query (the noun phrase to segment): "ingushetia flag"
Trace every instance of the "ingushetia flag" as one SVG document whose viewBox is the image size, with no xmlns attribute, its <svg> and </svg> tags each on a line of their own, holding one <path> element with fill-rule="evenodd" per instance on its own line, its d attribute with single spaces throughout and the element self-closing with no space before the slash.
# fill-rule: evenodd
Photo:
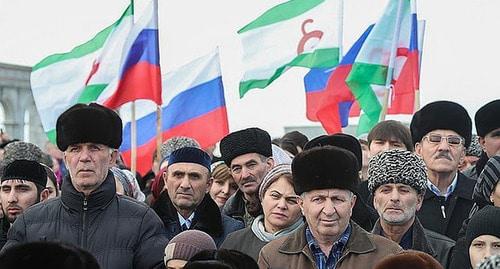
<svg viewBox="0 0 500 269">
<path fill-rule="evenodd" d="M 256 88 L 265 88 L 288 69 L 293 66 L 299 66 L 309 68 L 323 68 L 338 65 L 339 55 L 339 47 L 337 19 L 339 14 L 338 7 L 338 0 L 291 0 L 274 7 L 238 31 L 242 39 L 243 55 L 243 60 L 245 71 L 239 86 L 239 93 L 241 98 L 250 90 Z"/>
<path fill-rule="evenodd" d="M 359 134 L 368 133 L 374 125 L 378 123 L 382 108 L 382 99 L 387 83 L 394 85 L 393 93 L 389 95 L 389 101 L 399 94 L 406 95 L 407 99 L 399 98 L 399 100 L 405 100 L 406 104 L 398 104 L 397 108 L 407 113 L 413 111 L 414 92 L 418 86 L 418 46 L 416 9 L 414 0 L 391 0 L 388 5 L 383 15 L 375 25 L 360 50 L 355 60 L 351 71 L 345 80 L 364 113 L 361 116 L 357 133 Z M 394 65 L 390 67 L 391 53 L 395 45 L 396 51 Z M 404 80 L 395 84 L 400 77 Z M 405 89 L 401 87 L 409 86 Z M 390 104 L 388 110 L 390 111 Z"/>
</svg>

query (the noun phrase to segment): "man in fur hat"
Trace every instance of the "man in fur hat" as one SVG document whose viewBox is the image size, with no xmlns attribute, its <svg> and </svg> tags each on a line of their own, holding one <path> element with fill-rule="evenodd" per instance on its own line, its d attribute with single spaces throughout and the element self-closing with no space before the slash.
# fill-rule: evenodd
<svg viewBox="0 0 500 269">
<path fill-rule="evenodd" d="M 109 169 L 114 163 L 118 154 L 117 150 L 122 140 L 122 122 L 119 116 L 113 111 L 100 105 L 93 103 L 89 105 L 78 104 L 71 107 L 59 116 L 56 123 L 57 145 L 64 154 L 64 161 L 70 175 L 62 182 L 62 195 L 58 197 L 31 207 L 18 217 L 8 234 L 8 241 L 2 251 L 16 244 L 35 241 L 56 241 L 73 244 L 86 250 L 95 256 L 101 268 L 140 268 L 144 269 L 159 268 L 163 265 L 163 250 L 168 241 L 161 221 L 152 209 L 143 204 L 116 193 L 115 180 Z"/>
<path fill-rule="evenodd" d="M 370 234 L 351 220 L 352 210 L 356 201 L 356 197 L 354 193 L 359 175 L 359 166 L 358 161 L 352 152 L 335 146 L 324 146 L 310 149 L 298 154 L 292 162 L 292 169 L 295 192 L 300 195 L 299 203 L 307 224 L 291 234 L 272 241 L 263 248 L 259 255 L 259 268 L 335 268 L 340 269 L 353 268 L 372 268 L 376 261 L 384 257 L 401 251 L 399 245 L 381 236 Z"/>
<path fill-rule="evenodd" d="M 47 182 L 47 175 L 46 171 L 42 165 L 35 161 L 27 160 L 14 160 L 7 165 L 1 178 L 0 195 L 0 200 L 3 206 L 2 207 L 4 217 L 0 221 L 0 248 L 3 247 L 7 240 L 7 233 L 13 223 L 28 207 L 48 199 L 48 191 L 45 186 Z"/>
<path fill-rule="evenodd" d="M 381 235 L 397 243 L 405 250 L 410 249 L 422 251 L 430 255 L 441 263 L 444 268 L 448 267 L 452 249 L 455 243 L 452 239 L 427 229 L 423 228 L 415 214 L 420 209 L 427 186 L 427 177 L 425 164 L 422 159 L 412 152 L 397 149 L 393 149 L 376 154 L 370 161 L 368 171 L 368 188 L 373 193 L 374 201 L 374 206 L 380 216 L 371 233 Z"/>
<path fill-rule="evenodd" d="M 427 188 L 421 209 L 417 214 L 424 227 L 456 240 L 463 221 L 467 218 L 473 203 L 472 197 L 475 181 L 460 173 L 458 167 L 465 157 L 465 151 L 471 142 L 471 135 L 472 123 L 467 111 L 459 104 L 447 101 L 438 101 L 426 105 L 414 114 L 410 126 L 413 141 L 416 153 L 421 156 L 427 167 Z"/>
<path fill-rule="evenodd" d="M 272 153 L 271 138 L 267 132 L 258 128 L 249 128 L 231 133 L 222 139 L 220 143 L 220 149 L 223 160 L 230 169 L 232 175 L 239 188 L 239 189 L 226 203 L 223 209 L 223 213 L 234 218 L 244 221 L 246 227 L 252 224 L 253 219 L 262 213 L 261 205 L 258 196 L 258 188 L 264 176 L 274 165 L 274 161 L 272 157 Z"/>
</svg>

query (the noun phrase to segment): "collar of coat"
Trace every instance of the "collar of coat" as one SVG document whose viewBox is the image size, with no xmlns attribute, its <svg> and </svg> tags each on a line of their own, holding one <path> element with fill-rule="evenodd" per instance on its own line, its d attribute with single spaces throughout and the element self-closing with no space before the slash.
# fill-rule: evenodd
<svg viewBox="0 0 500 269">
<path fill-rule="evenodd" d="M 457 184 L 454 191 L 452 192 L 448 198 L 449 200 L 452 196 L 456 196 L 463 199 L 470 200 L 472 201 L 472 194 L 476 180 L 471 179 L 460 172 L 456 172 L 458 173 L 457 180 Z M 432 190 L 427 189 L 424 198 L 424 200 L 430 199 L 437 196 L 431 191 Z"/>
<path fill-rule="evenodd" d="M 428 241 L 428 239 L 424 232 L 424 228 L 421 224 L 416 216 L 413 225 L 411 226 L 412 232 L 412 245 L 411 249 L 421 251 L 429 254 L 435 258 L 438 256 L 436 252 Z M 380 223 L 380 219 L 378 219 L 373 228 L 372 233 L 378 235 L 382 235 L 382 228 Z"/>
<path fill-rule="evenodd" d="M 112 172 L 109 169 L 107 176 L 103 183 L 94 191 L 87 197 L 87 207 L 88 211 L 105 208 L 112 200 L 116 195 L 116 189 L 115 180 Z M 84 194 L 76 190 L 71 182 L 69 174 L 63 181 L 61 189 L 61 199 L 64 206 L 68 208 L 79 212 L 83 211 L 85 196 Z"/>
<path fill-rule="evenodd" d="M 349 239 L 345 248 L 349 252 L 357 254 L 362 254 L 371 252 L 375 250 L 377 245 L 372 241 L 368 235 L 369 233 L 364 230 L 358 225 L 353 221 L 351 219 L 352 230 L 351 235 Z M 307 240 L 305 235 L 305 231 L 306 225 L 303 225 L 302 227 L 288 237 L 279 248 L 278 251 L 286 254 L 298 254 L 302 252 L 306 254 L 311 252 L 308 247 Z"/>
<path fill-rule="evenodd" d="M 223 234 L 222 216 L 219 208 L 215 202 L 212 199 L 209 194 L 206 194 L 202 201 L 195 210 L 194 217 L 190 229 L 199 230 L 205 232 L 213 237 L 217 237 Z M 162 220 L 165 226 L 177 225 L 180 230 L 180 225 L 177 211 L 169 197 L 167 191 L 163 191 L 160 195 L 158 199 L 152 207 Z"/>
</svg>

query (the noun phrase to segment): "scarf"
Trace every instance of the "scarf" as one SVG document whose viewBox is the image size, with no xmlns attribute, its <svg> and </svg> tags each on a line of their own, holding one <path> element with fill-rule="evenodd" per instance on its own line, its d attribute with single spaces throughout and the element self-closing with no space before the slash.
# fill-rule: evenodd
<svg viewBox="0 0 500 269">
<path fill-rule="evenodd" d="M 289 226 L 275 233 L 270 233 L 266 231 L 265 232 L 264 221 L 264 215 L 262 214 L 258 216 L 257 216 L 252 223 L 251 227 L 252 231 L 258 239 L 264 242 L 270 242 L 270 241 L 281 237 L 289 234 L 293 232 L 300 227 L 304 223 L 302 217 L 297 220 L 296 222 Z"/>
</svg>

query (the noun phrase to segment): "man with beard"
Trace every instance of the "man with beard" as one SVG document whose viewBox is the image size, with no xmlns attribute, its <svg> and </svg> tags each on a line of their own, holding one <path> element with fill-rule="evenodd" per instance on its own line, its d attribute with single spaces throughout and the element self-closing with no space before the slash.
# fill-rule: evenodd
<svg viewBox="0 0 500 269">
<path fill-rule="evenodd" d="M 414 114 L 410 126 L 413 141 L 416 153 L 423 158 L 427 168 L 427 188 L 421 209 L 417 214 L 422 225 L 426 228 L 447 236 L 452 239 L 456 240 L 463 221 L 467 218 L 473 204 L 472 195 L 475 181 L 458 172 L 458 167 L 465 156 L 465 149 L 471 144 L 471 136 L 472 122 L 466 110 L 459 104 L 447 101 L 438 101 L 426 105 Z"/>
<path fill-rule="evenodd" d="M 261 205 L 258 196 L 258 188 L 264 176 L 274 165 L 274 161 L 272 157 L 272 148 L 270 135 L 265 131 L 258 128 L 249 128 L 231 133 L 222 139 L 220 143 L 220 149 L 223 160 L 230 169 L 232 175 L 239 188 L 239 189 L 226 203 L 223 209 L 223 213 L 234 218 L 244 221 L 245 226 L 250 226 L 254 218 L 262 213 Z"/>
<path fill-rule="evenodd" d="M 47 175 L 45 170 L 42 165 L 35 161 L 25 160 L 15 160 L 5 167 L 3 175 L 1 179 L 0 194 L 0 199 L 3 206 L 3 218 L 0 222 L 0 250 L 7 241 L 7 233 L 11 226 L 19 215 L 23 213 L 25 209 L 48 198 L 48 191 L 45 187 L 47 182 Z"/>
<path fill-rule="evenodd" d="M 373 193 L 374 201 L 374 206 L 380 216 L 372 230 L 373 234 L 381 235 L 397 243 L 405 250 L 411 249 L 425 252 L 437 260 L 444 268 L 448 268 L 452 248 L 456 244 L 450 238 L 424 228 L 415 214 L 421 207 L 427 186 L 427 177 L 425 164 L 420 157 L 411 152 L 398 149 L 393 149 L 376 154 L 370 161 L 368 169 L 368 188 Z"/>
</svg>

